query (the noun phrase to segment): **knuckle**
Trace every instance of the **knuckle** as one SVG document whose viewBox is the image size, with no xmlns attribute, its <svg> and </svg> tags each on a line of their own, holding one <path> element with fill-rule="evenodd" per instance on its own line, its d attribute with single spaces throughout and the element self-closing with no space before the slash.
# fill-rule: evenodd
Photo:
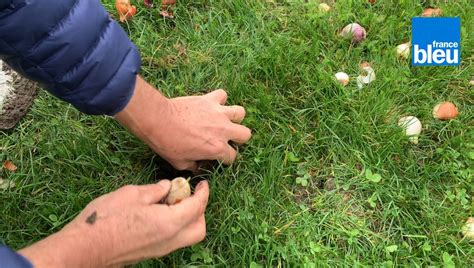
<svg viewBox="0 0 474 268">
<path fill-rule="evenodd" d="M 237 157 L 237 152 L 236 152 L 231 155 L 231 159 L 230 159 L 232 163 L 235 162 L 235 161 Z"/>
<path fill-rule="evenodd" d="M 120 189 L 119 187 L 119 191 L 124 192 L 129 192 L 134 191 L 132 190 L 136 188 L 132 185 L 124 185 L 126 186 L 122 186 Z"/>
<path fill-rule="evenodd" d="M 233 163 L 237 157 L 237 151 L 233 150 L 232 149 L 229 153 L 228 157 L 228 161 L 231 163 Z"/>
<path fill-rule="evenodd" d="M 220 154 L 224 149 L 224 145 L 220 143 L 216 143 L 218 144 L 213 144 L 208 147 L 208 153 L 212 156 L 216 156 Z"/>
<path fill-rule="evenodd" d="M 188 168 L 188 165 L 186 163 L 182 162 L 177 162 L 179 163 L 174 163 L 174 167 L 179 170 L 184 170 Z"/>
</svg>

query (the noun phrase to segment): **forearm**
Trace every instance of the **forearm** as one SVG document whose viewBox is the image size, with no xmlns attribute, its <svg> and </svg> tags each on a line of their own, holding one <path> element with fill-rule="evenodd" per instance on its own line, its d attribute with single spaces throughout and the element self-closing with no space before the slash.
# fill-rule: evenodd
<svg viewBox="0 0 474 268">
<path fill-rule="evenodd" d="M 36 268 L 49 267 L 47 268 L 64 267 L 95 267 L 102 266 L 104 262 L 99 253 L 104 251 L 101 248 L 101 239 L 96 232 L 85 229 L 89 226 L 79 227 L 80 228 L 68 229 L 66 228 L 30 246 L 20 250 L 18 253 L 27 258 Z"/>
</svg>

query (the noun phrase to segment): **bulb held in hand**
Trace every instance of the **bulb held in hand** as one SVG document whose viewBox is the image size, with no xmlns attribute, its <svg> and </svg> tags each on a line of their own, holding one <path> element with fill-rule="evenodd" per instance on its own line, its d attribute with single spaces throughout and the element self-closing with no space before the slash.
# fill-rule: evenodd
<svg viewBox="0 0 474 268">
<path fill-rule="evenodd" d="M 189 182 L 184 178 L 182 177 L 178 177 L 171 181 L 171 189 L 166 198 L 165 203 L 169 205 L 174 205 L 191 196 L 191 190 Z"/>
</svg>

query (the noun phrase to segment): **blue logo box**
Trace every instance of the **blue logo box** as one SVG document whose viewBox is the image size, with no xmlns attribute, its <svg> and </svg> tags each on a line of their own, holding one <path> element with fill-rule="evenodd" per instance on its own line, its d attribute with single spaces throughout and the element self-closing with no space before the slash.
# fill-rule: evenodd
<svg viewBox="0 0 474 268">
<path fill-rule="evenodd" d="M 460 47 L 461 43 L 461 39 L 460 28 L 461 22 L 459 17 L 451 18 L 426 18 L 416 17 L 412 19 L 412 66 L 456 66 L 460 65 L 461 55 L 461 51 Z"/>
</svg>

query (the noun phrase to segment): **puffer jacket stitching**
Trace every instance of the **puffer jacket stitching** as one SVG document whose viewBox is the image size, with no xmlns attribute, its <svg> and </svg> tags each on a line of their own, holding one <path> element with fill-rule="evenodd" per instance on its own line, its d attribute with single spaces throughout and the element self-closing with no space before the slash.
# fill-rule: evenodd
<svg viewBox="0 0 474 268">
<path fill-rule="evenodd" d="M 19 53 L 18 49 L 7 41 L 5 39 L 4 41 L 10 48 L 16 52 L 16 58 L 23 59 L 21 60 L 27 62 L 31 65 L 34 66 L 41 71 L 49 76 L 49 80 L 48 83 L 57 83 L 57 80 L 55 76 L 51 73 L 45 69 L 37 62 L 33 60 L 28 57 L 24 56 L 27 53 Z M 16 9 L 15 11 L 8 15 L 9 16 L 15 13 L 21 9 L 20 7 L 20 9 Z M 76 0 L 74 7 L 77 3 L 79 3 L 79 0 Z M 68 12 L 65 16 L 66 17 L 72 12 Z M 37 40 L 34 47 L 36 47 L 36 44 L 40 45 L 39 44 Z M 31 52 L 32 48 L 28 49 L 31 50 L 28 52 Z M 55 28 L 59 25 L 57 24 L 56 24 Z M 48 33 L 44 35 L 48 36 Z M 14 58 L 13 56 L 9 59 Z M 71 11 L 71 9 L 68 10 Z"/>
<path fill-rule="evenodd" d="M 47 38 L 51 36 L 59 29 L 63 22 L 67 19 L 73 14 L 73 10 L 77 7 L 80 1 L 81 0 L 75 0 L 74 4 L 73 4 L 57 23 L 55 25 L 53 28 L 53 29 L 46 33 L 36 41 L 34 45 L 29 49 L 28 54 L 37 49 L 40 44 Z"/>
<path fill-rule="evenodd" d="M 22 8 L 17 8 L 12 11 L 11 11 L 4 17 L 5 16 L 1 16 L 5 11 L 11 10 L 11 7 L 13 0 L 11 0 L 9 6 L 9 7 L 4 10 L 0 11 L 0 20 L 1 19 L 3 19 L 9 16 L 14 14 L 19 10 Z"/>
<path fill-rule="evenodd" d="M 29 68 L 35 68 L 40 71 L 46 76 L 43 83 L 47 84 L 51 84 L 52 87 L 61 85 L 53 75 L 48 71 L 41 66 L 35 61 L 29 58 L 20 53 L 17 47 L 4 40 L 4 44 L 8 46 L 14 53 L 7 59 L 12 60 L 19 59 L 19 60 L 29 64 L 31 67 Z M 133 49 L 133 44 L 124 55 L 126 56 L 123 57 L 120 65 L 118 65 L 117 69 L 105 86 L 104 89 L 108 87 L 113 80 L 118 74 L 119 70 L 122 68 L 122 64 L 127 60 L 130 55 L 130 53 Z M 93 98 L 86 102 L 87 98 L 80 98 L 76 99 L 78 104 L 80 103 L 85 104 L 89 103 L 101 95 L 102 94 L 96 94 Z M 109 19 L 106 19 L 106 29 L 113 21 Z M 66 98 L 70 94 L 65 94 L 62 92 L 62 98 Z M 102 32 L 100 36 L 99 41 L 103 36 L 105 32 Z M 92 52 L 98 45 L 91 47 Z M 79 64 L 84 62 L 84 56 L 83 60 L 78 63 Z M 95 111 L 101 111 L 99 109 Z M 89 71 L 93 70 L 91 68 Z M 68 70 L 68 75 L 70 72 Z M 100 44 L 99 42 L 95 43 Z M 78 0 L 76 0 L 76 4 Z M 77 87 L 78 89 L 81 87 Z M 93 52 L 88 53 L 90 54 Z M 101 112 L 104 113 L 104 111 Z"/>
<path fill-rule="evenodd" d="M 119 67 L 103 88 L 108 88 L 108 87 L 112 81 L 114 81 L 115 76 L 119 74 L 118 70 L 121 68 Z M 127 52 L 123 58 L 120 64 L 121 67 L 125 61 L 128 57 L 130 53 L 132 50 L 130 47 Z M 96 98 L 100 96 L 100 94 L 96 94 L 91 100 L 90 98 L 88 102 L 84 102 L 86 103 L 90 103 L 93 102 Z"/>
<path fill-rule="evenodd" d="M 0 5 L 0 14 L 6 10 L 11 9 L 12 1 L 14 0 L 10 0 L 8 3 L 4 3 L 3 5 Z M 2 10 L 1 6 L 2 6 L 4 5 L 4 7 Z"/>
<path fill-rule="evenodd" d="M 15 58 L 23 59 L 21 60 L 27 62 L 31 65 L 37 68 L 38 69 L 42 70 L 42 72 L 48 75 L 50 81 L 48 81 L 49 84 L 51 80 L 53 82 L 55 81 L 54 76 L 49 72 L 43 68 L 34 61 L 30 59 L 27 57 L 23 56 L 23 54 L 19 53 L 15 46 L 13 46 L 8 42 L 4 40 L 5 44 L 9 46 L 10 48 L 16 52 L 15 55 L 17 56 L 9 57 L 8 60 L 12 60 L 10 59 Z M 18 56 L 19 55 L 21 56 Z"/>
<path fill-rule="evenodd" d="M 78 68 L 80 66 L 89 59 L 89 56 L 95 51 L 102 41 L 104 36 L 109 32 L 106 31 L 110 28 L 111 24 L 109 20 L 105 25 L 105 27 L 100 31 L 100 35 L 94 43 L 94 44 L 90 46 L 84 56 L 73 66 L 68 70 L 65 73 L 62 77 L 59 77 L 56 81 L 57 81 L 61 80 L 59 78 L 62 78 L 70 76 L 70 77 L 74 75 L 72 75 Z M 76 87 L 79 91 L 82 86 L 82 83 Z M 121 68 L 121 65 L 119 65 L 117 70 Z M 74 92 L 75 91 L 70 91 L 70 93 Z"/>
<path fill-rule="evenodd" d="M 41 70 L 48 75 L 51 82 L 59 86 L 62 84 L 58 81 L 62 78 L 68 76 L 72 76 L 71 74 L 85 62 L 88 58 L 100 44 L 101 41 L 107 32 L 107 29 L 110 28 L 111 21 L 107 20 L 104 28 L 99 31 L 99 36 L 95 42 L 90 47 L 83 57 L 73 66 L 60 77 L 56 77 L 52 74 L 44 69 L 40 64 L 34 61 L 27 57 L 21 56 L 20 58 L 28 62 L 36 67 Z M 47 37 L 51 35 L 50 33 L 56 30 L 62 22 L 70 16 L 73 12 L 73 8 L 77 8 L 79 1 L 80 0 L 76 0 L 74 4 L 69 11 L 59 22 L 55 25 L 54 29 L 46 34 L 41 39 L 43 40 Z M 78 90 L 68 90 L 69 95 L 65 92 L 62 92 L 61 96 L 66 97 L 73 95 L 82 90 L 83 82 L 75 88 Z M 126 52 L 126 57 L 123 58 L 121 63 L 115 72 L 113 77 L 115 77 L 118 70 L 122 67 L 121 64 L 125 61 L 127 57 L 130 53 L 130 49 Z M 19 54 L 17 49 L 13 46 L 7 42 L 6 43 L 11 48 Z M 83 103 L 87 103 L 86 98 L 81 98 Z M 35 42 L 35 47 L 39 46 L 41 42 Z M 107 83 L 108 86 L 111 81 L 110 79 Z M 31 52 L 35 49 L 30 49 Z M 91 69 L 88 73 L 93 70 Z"/>
</svg>

